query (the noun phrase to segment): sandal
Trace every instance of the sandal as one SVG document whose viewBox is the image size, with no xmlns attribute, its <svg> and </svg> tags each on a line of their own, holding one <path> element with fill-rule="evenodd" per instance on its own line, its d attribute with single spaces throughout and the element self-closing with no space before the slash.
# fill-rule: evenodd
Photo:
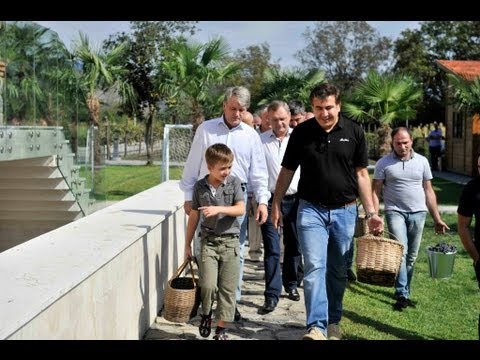
<svg viewBox="0 0 480 360">
<path fill-rule="evenodd" d="M 228 337 L 225 330 L 224 330 L 220 332 L 215 334 L 213 338 L 215 340 L 228 340 Z"/>
<path fill-rule="evenodd" d="M 202 337 L 206 338 L 210 335 L 211 331 L 212 315 L 212 310 L 211 310 L 208 315 L 202 315 L 202 318 L 199 327 L 199 332 Z"/>
</svg>

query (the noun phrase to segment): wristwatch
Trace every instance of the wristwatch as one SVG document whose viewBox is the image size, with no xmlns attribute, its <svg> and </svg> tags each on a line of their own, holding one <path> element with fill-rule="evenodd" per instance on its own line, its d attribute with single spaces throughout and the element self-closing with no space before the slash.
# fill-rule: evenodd
<svg viewBox="0 0 480 360">
<path fill-rule="evenodd" d="M 377 214 L 376 212 L 367 212 L 365 216 L 365 220 L 366 218 L 367 220 L 374 216 L 374 215 L 378 215 Z"/>
</svg>

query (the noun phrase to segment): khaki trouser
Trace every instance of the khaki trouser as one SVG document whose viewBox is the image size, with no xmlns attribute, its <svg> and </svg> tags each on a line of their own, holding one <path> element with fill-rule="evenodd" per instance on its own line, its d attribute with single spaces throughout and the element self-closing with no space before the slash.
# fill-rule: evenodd
<svg viewBox="0 0 480 360">
<path fill-rule="evenodd" d="M 258 205 L 258 204 L 254 198 L 249 196 L 247 204 L 248 222 L 248 230 L 249 252 L 250 259 L 254 261 L 259 261 L 262 254 L 261 245 L 262 247 L 263 241 L 260 226 L 256 220 L 255 217 Z"/>
<path fill-rule="evenodd" d="M 215 319 L 229 322 L 233 322 L 236 303 L 236 290 L 239 276 L 240 262 L 240 250 L 239 235 L 223 235 L 221 236 L 209 236 L 201 239 L 201 257 L 199 262 L 202 305 L 202 312 L 205 316 L 210 313 L 214 300 L 217 300 Z"/>
</svg>

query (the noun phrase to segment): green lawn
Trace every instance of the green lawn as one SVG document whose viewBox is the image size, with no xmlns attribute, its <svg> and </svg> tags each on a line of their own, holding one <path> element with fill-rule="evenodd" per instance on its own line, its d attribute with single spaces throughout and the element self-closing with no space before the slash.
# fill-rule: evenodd
<svg viewBox="0 0 480 360">
<path fill-rule="evenodd" d="M 442 216 L 451 229 L 449 236 L 434 235 L 433 223 L 429 215 L 427 219 L 421 249 L 418 256 L 412 283 L 411 299 L 418 304 L 416 308 L 408 308 L 400 312 L 393 310 L 393 287 L 380 287 L 357 282 L 349 285 L 345 294 L 344 303 L 344 317 L 342 321 L 342 327 L 346 339 L 369 339 L 384 340 L 388 339 L 435 340 L 451 339 L 478 340 L 478 318 L 480 311 L 480 294 L 470 258 L 463 249 L 457 232 L 456 219 L 456 213 Z M 443 241 L 453 244 L 459 249 L 455 259 L 454 269 L 452 277 L 447 279 L 435 279 L 430 277 L 427 258 L 426 249 L 429 245 L 433 245 Z"/>
<path fill-rule="evenodd" d="M 108 200 L 117 201 L 125 199 L 150 188 L 157 185 L 161 182 L 161 170 L 160 166 L 118 166 L 106 166 L 97 172 L 97 177 L 101 177 L 102 186 L 97 186 L 95 194 L 96 200 Z M 179 180 L 182 174 L 182 168 L 174 167 L 170 167 L 170 179 Z M 86 172 L 82 168 L 82 177 L 90 178 L 90 173 Z"/>
<path fill-rule="evenodd" d="M 437 196 L 437 201 L 439 205 L 458 205 L 458 201 L 460 197 L 462 190 L 464 186 L 456 183 L 450 182 L 450 181 L 438 178 L 434 178 L 432 181 L 432 184 Z"/>
<path fill-rule="evenodd" d="M 342 328 L 346 339 L 478 339 L 477 324 L 480 311 L 480 294 L 475 278 L 471 261 L 461 245 L 457 232 L 456 214 L 444 214 L 443 218 L 451 228 L 451 235 L 443 237 L 434 235 L 432 218 L 428 215 L 421 249 L 417 261 L 412 286 L 412 300 L 417 302 L 417 308 L 408 308 L 401 312 L 393 310 L 393 289 L 358 283 L 350 284 L 345 294 Z M 104 170 L 105 188 L 108 200 L 120 200 L 159 184 L 160 180 L 160 166 L 107 166 Z M 453 243 L 458 249 L 452 278 L 441 280 L 430 278 L 425 247 L 442 241 Z M 434 179 L 433 183 L 440 204 L 456 205 L 463 186 L 440 179 Z M 171 168 L 171 177 L 177 179 L 181 178 L 181 168 Z"/>
</svg>

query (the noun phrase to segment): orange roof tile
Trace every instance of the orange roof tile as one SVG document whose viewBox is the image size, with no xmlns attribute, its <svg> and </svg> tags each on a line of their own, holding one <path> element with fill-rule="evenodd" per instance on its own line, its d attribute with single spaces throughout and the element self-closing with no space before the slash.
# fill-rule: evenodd
<svg viewBox="0 0 480 360">
<path fill-rule="evenodd" d="M 471 81 L 480 76 L 480 61 L 473 61 L 451 60 L 437 60 L 437 62 L 443 70 L 452 73 L 465 79 L 466 80 Z"/>
</svg>

